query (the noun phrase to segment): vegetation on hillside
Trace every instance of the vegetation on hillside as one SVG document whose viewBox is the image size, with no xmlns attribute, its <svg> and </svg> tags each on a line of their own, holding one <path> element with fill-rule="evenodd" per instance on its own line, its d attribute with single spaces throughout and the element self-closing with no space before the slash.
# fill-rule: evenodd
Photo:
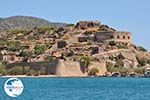
<svg viewBox="0 0 150 100">
<path fill-rule="evenodd" d="M 147 51 L 144 47 L 140 46 L 136 47 L 139 48 L 137 49 L 144 52 L 148 52 Z"/>
<path fill-rule="evenodd" d="M 92 76 L 96 76 L 99 71 L 98 69 L 94 67 L 95 68 L 90 69 L 90 70 L 88 74 L 88 75 Z"/>
<path fill-rule="evenodd" d="M 35 45 L 34 50 L 35 55 L 39 55 L 44 53 L 46 48 L 46 46 L 44 45 Z"/>
<path fill-rule="evenodd" d="M 11 68 L 7 68 L 3 65 L 1 63 L 0 68 L 0 75 L 27 75 L 31 76 L 42 75 L 46 75 L 47 73 L 46 68 L 45 67 L 41 67 L 41 68 L 37 70 L 38 69 L 34 69 L 31 67 L 25 66 L 27 67 L 17 66 Z"/>
<path fill-rule="evenodd" d="M 109 62 L 106 63 L 106 67 L 108 72 L 114 72 L 127 73 L 129 72 L 129 69 L 123 67 L 122 62 L 118 61 L 115 65 L 115 67 L 113 64 Z"/>
<path fill-rule="evenodd" d="M 125 40 L 118 41 L 113 36 L 109 36 L 105 35 L 105 32 L 112 32 L 116 30 L 111 29 L 106 25 L 102 25 L 96 21 L 96 23 L 92 22 L 84 21 L 76 25 L 72 24 L 69 24 L 65 27 L 63 27 L 63 24 L 57 25 L 52 23 L 52 24 L 42 19 L 31 17 L 16 16 L 18 17 L 12 17 L 0 20 L 1 25 L 0 26 L 0 30 L 2 26 L 5 30 L 5 31 L 0 32 L 0 62 L 6 65 L 7 67 L 0 65 L 0 75 L 20 75 L 24 74 L 29 75 L 42 75 L 47 74 L 47 69 L 43 67 L 40 68 L 36 67 L 36 68 L 17 66 L 13 66 L 12 68 L 8 68 L 9 64 L 16 63 L 44 62 L 49 63 L 54 59 L 58 60 L 71 61 L 77 61 L 81 64 L 80 70 L 84 73 L 95 76 L 99 71 L 100 68 L 93 64 L 95 62 L 100 64 L 105 62 L 108 72 L 112 72 L 128 73 L 131 71 L 138 73 L 144 73 L 144 68 L 150 65 L 150 55 L 145 48 L 141 47 L 137 47 L 137 46 L 130 43 L 130 33 L 128 37 L 129 43 Z M 101 36 L 97 38 L 96 33 L 101 31 L 104 32 L 104 36 Z M 125 39 L 126 34 L 117 39 Z M 97 67 L 90 68 L 92 64 Z M 4 20 L 6 24 L 6 27 L 3 22 Z M 120 35 L 121 33 L 117 34 Z"/>
</svg>

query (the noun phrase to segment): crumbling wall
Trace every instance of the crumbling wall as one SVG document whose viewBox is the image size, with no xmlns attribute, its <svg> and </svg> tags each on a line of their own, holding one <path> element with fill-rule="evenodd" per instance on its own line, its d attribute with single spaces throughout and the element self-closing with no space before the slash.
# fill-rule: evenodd
<svg viewBox="0 0 150 100">
<path fill-rule="evenodd" d="M 96 74 L 100 76 L 101 76 L 105 75 L 107 71 L 106 67 L 106 63 L 104 62 L 91 62 L 91 65 L 90 63 L 89 69 L 94 68 L 96 68 L 100 71 Z"/>
<path fill-rule="evenodd" d="M 28 67 L 26 66 L 32 67 L 32 68 L 37 70 L 41 68 L 42 67 L 46 67 L 47 71 L 47 73 L 60 76 L 85 76 L 81 70 L 80 64 L 79 62 L 71 61 L 58 60 L 54 60 L 50 63 L 46 62 L 28 62 L 30 63 L 26 62 L 18 63 L 13 63 L 6 66 L 9 68 L 17 66 Z"/>
<path fill-rule="evenodd" d="M 31 67 L 31 68 L 36 70 L 40 70 L 41 67 L 45 67 L 46 68 L 46 72 L 49 74 L 55 74 L 56 72 L 56 66 L 58 63 L 58 61 L 57 60 L 53 60 L 51 63 L 47 62 L 23 62 L 17 63 L 13 63 L 6 65 L 7 68 L 11 68 L 16 66 L 25 67 Z"/>
<path fill-rule="evenodd" d="M 113 35 L 114 41 L 117 42 L 130 43 L 132 43 L 132 38 L 131 33 L 127 32 L 114 32 Z"/>
<path fill-rule="evenodd" d="M 75 28 L 78 29 L 82 29 L 83 30 L 89 28 L 95 28 L 100 26 L 102 24 L 100 22 L 96 20 L 97 21 L 81 21 L 76 24 Z"/>
<path fill-rule="evenodd" d="M 97 32 L 96 34 L 95 32 L 94 40 L 98 42 L 103 42 L 107 40 L 113 39 L 113 33 L 111 32 Z"/>
<path fill-rule="evenodd" d="M 86 76 L 87 74 L 88 73 L 84 73 L 82 72 L 82 68 L 83 66 L 79 63 L 81 62 L 74 61 L 70 61 L 58 60 L 54 60 L 50 63 L 46 62 L 34 62 L 26 63 L 28 62 L 17 63 L 13 63 L 6 66 L 10 68 L 12 67 L 19 66 L 25 67 L 28 66 L 33 68 L 34 69 L 38 70 L 42 67 L 46 67 L 48 75 L 49 74 L 51 74 L 59 76 L 67 76 L 65 77 L 70 76 L 68 77 L 72 76 L 70 77 Z M 91 62 L 90 67 L 89 65 L 89 69 L 94 67 L 98 69 L 99 71 L 98 75 L 105 75 L 105 74 L 107 70 L 106 71 L 106 66 L 104 62 Z"/>
<path fill-rule="evenodd" d="M 128 44 L 132 43 L 132 38 L 131 33 L 127 32 L 122 32 L 116 31 L 114 32 L 99 32 L 95 33 L 95 35 L 94 40 L 98 42 L 113 41 L 117 42 L 128 43 Z"/>
<path fill-rule="evenodd" d="M 61 76 L 85 76 L 85 75 L 81 70 L 80 63 L 79 62 L 71 61 L 67 61 L 59 60 L 57 65 L 56 68 L 56 75 Z"/>
</svg>

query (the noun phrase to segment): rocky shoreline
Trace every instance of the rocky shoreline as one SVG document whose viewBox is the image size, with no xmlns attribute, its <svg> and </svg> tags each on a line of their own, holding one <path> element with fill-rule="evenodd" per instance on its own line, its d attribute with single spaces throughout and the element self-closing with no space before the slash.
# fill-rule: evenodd
<svg viewBox="0 0 150 100">
<path fill-rule="evenodd" d="M 64 76 L 52 75 L 38 75 L 34 76 L 24 75 L 1 75 L 0 77 L 5 77 L 3 78 L 12 77 L 19 77 L 17 78 L 26 77 L 36 77 L 34 78 L 38 77 L 36 78 L 40 77 L 38 78 L 43 77 L 82 77 L 80 78 L 84 77 L 82 78 L 89 77 L 137 77 L 135 78 L 139 77 L 139 78 L 143 77 L 146 78 L 144 77 L 150 78 L 150 73 L 146 74 L 146 73 L 142 75 L 143 74 L 132 74 L 134 73 L 130 74 L 126 74 L 116 73 L 112 73 L 114 74 L 109 75 L 111 74 L 107 75 L 109 74 L 98 76 L 99 75 L 89 76 L 86 75 L 82 76 L 70 76 L 72 75 L 68 76 Z"/>
</svg>

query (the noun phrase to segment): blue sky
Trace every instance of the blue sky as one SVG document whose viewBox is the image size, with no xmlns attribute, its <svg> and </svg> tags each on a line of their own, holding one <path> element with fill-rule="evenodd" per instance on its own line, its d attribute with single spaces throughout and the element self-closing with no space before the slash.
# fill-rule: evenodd
<svg viewBox="0 0 150 100">
<path fill-rule="evenodd" d="M 150 37 L 149 33 L 150 25 L 150 0 L 1 0 L 0 7 L 0 17 L 4 17 L 20 15 L 33 16 L 44 18 L 50 21 L 55 22 L 60 22 L 75 23 L 80 20 L 96 20 L 96 19 L 100 20 L 103 24 L 107 24 L 119 30 L 127 31 L 132 32 L 134 44 L 140 45 L 150 50 Z"/>
</svg>

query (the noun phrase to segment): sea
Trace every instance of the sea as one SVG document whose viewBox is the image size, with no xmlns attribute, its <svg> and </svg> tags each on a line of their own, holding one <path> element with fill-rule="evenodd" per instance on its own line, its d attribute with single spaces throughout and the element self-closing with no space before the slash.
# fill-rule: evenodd
<svg viewBox="0 0 150 100">
<path fill-rule="evenodd" d="M 29 78 L 19 78 L 23 83 L 24 84 L 24 88 L 23 92 L 20 96 L 16 97 L 9 97 L 4 91 L 4 85 L 5 81 L 10 78 L 0 78 L 0 100 L 150 100 L 150 78 L 115 78 L 109 77 L 111 78 L 103 77 L 95 77 L 73 78 L 65 77 L 67 78 L 57 77 L 45 78 L 39 77 L 31 78 L 27 77 Z"/>
</svg>

